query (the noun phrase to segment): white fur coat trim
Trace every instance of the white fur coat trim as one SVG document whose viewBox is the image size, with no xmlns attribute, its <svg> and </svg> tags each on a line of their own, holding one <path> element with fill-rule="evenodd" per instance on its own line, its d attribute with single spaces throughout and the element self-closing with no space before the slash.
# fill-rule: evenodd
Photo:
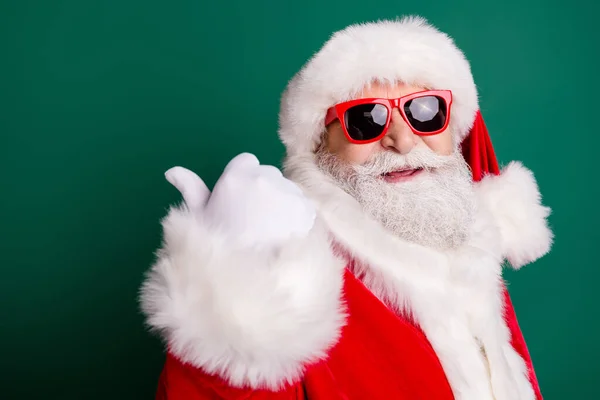
<svg viewBox="0 0 600 400">
<path fill-rule="evenodd" d="M 142 287 L 141 302 L 149 326 L 160 332 L 175 356 L 212 374 L 218 374 L 234 386 L 276 389 L 301 378 L 305 364 L 325 357 L 329 348 L 337 342 L 345 318 L 340 298 L 345 264 L 330 251 L 330 239 L 319 220 L 307 238 L 295 240 L 277 251 L 261 253 L 234 249 L 216 232 L 209 232 L 185 207 L 171 209 L 163 221 L 164 243 Z"/>
<path fill-rule="evenodd" d="M 541 204 L 541 196 L 533 173 L 519 162 L 514 161 L 508 164 L 499 176 L 491 175 L 486 176 L 477 185 L 477 192 L 480 198 L 492 212 L 496 219 L 502 238 L 502 253 L 514 268 L 519 268 L 542 257 L 550 250 L 553 240 L 553 234 L 548 225 L 547 219 L 552 209 Z"/>
<path fill-rule="evenodd" d="M 323 217 L 336 239 L 357 261 L 356 273 L 373 293 L 391 307 L 416 321 L 424 331 L 439 357 L 457 400 L 531 400 L 535 398 L 525 363 L 510 344 L 511 336 L 503 316 L 503 292 L 501 267 L 505 248 L 497 221 L 501 220 L 485 202 L 479 202 L 475 223 L 471 229 L 468 242 L 455 251 L 441 252 L 402 240 L 387 232 L 382 226 L 365 215 L 357 202 L 342 190 L 315 166 L 313 156 L 290 156 L 285 162 L 285 173 L 302 187 L 308 196 L 315 200 Z"/>
</svg>

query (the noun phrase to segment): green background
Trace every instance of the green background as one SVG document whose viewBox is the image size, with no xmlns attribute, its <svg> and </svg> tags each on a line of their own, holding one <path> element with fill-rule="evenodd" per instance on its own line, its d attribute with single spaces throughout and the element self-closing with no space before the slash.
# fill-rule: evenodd
<svg viewBox="0 0 600 400">
<path fill-rule="evenodd" d="M 163 359 L 162 343 L 146 332 L 136 299 L 143 273 L 151 263 L 160 240 L 159 221 L 170 204 L 179 200 L 179 193 L 164 180 L 163 171 L 174 165 L 184 165 L 198 172 L 212 186 L 226 162 L 240 151 L 253 151 L 264 163 L 280 164 L 284 150 L 276 135 L 279 96 L 287 81 L 333 32 L 351 23 L 414 13 L 422 15 L 455 38 L 470 59 L 481 96 L 481 106 L 500 161 L 521 160 L 536 173 L 546 203 L 554 209 L 551 221 L 557 240 L 551 254 L 518 272 L 507 271 L 506 276 L 546 399 L 597 399 L 600 324 L 598 320 L 598 196 L 597 149 L 600 143 L 598 122 L 599 66 L 598 4 L 592 1 L 372 1 L 286 1 L 26 0 L 0 0 L 0 269 L 0 397 L 4 399 L 152 399 Z"/>
</svg>

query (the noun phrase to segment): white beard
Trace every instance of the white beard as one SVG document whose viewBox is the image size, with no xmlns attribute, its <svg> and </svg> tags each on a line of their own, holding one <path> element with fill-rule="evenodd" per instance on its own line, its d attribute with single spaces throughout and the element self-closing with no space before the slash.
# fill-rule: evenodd
<svg viewBox="0 0 600 400">
<path fill-rule="evenodd" d="M 333 178 L 341 188 L 357 200 L 367 214 L 379 222 L 388 230 L 400 238 L 426 246 L 444 250 L 458 247 L 466 240 L 475 212 L 475 200 L 470 169 L 460 152 L 456 151 L 451 156 L 442 156 L 426 148 L 418 147 L 406 155 L 400 155 L 390 151 L 378 153 L 366 163 L 361 165 L 353 165 L 346 163 L 324 149 L 320 149 L 316 155 L 317 164 L 322 170 Z M 420 174 L 405 182 L 389 183 L 382 179 L 382 174 L 407 167 L 425 169 Z"/>
</svg>

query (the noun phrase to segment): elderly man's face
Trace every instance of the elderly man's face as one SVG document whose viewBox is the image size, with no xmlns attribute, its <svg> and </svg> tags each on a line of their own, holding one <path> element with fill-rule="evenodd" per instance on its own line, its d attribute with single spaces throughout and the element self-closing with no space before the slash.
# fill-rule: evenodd
<svg viewBox="0 0 600 400">
<path fill-rule="evenodd" d="M 328 131 L 325 138 L 326 146 L 330 152 L 335 154 L 341 159 L 353 164 L 362 164 L 369 160 L 375 153 L 391 151 L 401 155 L 410 153 L 416 147 L 426 147 L 441 155 L 450 155 L 455 148 L 449 128 L 441 133 L 431 136 L 419 136 L 414 134 L 397 109 L 393 109 L 390 125 L 386 134 L 380 141 L 367 144 L 353 144 L 346 139 L 339 120 L 337 120 L 328 127 Z M 370 98 L 398 98 L 415 92 L 424 91 L 424 87 L 410 86 L 400 83 L 393 86 L 388 86 L 375 83 L 364 89 L 361 97 Z"/>
<path fill-rule="evenodd" d="M 454 248 L 465 242 L 475 210 L 470 170 L 454 142 L 449 128 L 434 136 L 416 136 L 403 119 L 398 110 L 394 109 L 390 126 L 385 136 L 379 141 L 366 144 L 352 144 L 346 138 L 338 121 L 329 126 L 322 145 L 316 154 L 317 165 L 334 179 L 338 185 L 357 200 L 369 216 L 377 220 L 387 229 L 397 236 L 412 242 L 439 249 Z M 399 84 L 388 87 L 374 84 L 364 90 L 361 97 L 396 98 L 425 89 Z"/>
</svg>

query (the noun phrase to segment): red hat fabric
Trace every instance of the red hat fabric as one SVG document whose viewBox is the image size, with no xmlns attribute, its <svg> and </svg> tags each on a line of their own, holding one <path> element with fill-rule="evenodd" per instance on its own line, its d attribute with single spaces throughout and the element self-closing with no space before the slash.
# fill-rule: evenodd
<svg viewBox="0 0 600 400">
<path fill-rule="evenodd" d="M 487 174 L 499 174 L 499 167 L 488 131 L 480 111 L 477 111 L 475 120 L 471 129 L 464 140 L 461 147 L 463 156 L 470 166 L 474 181 L 478 182 Z"/>
</svg>

